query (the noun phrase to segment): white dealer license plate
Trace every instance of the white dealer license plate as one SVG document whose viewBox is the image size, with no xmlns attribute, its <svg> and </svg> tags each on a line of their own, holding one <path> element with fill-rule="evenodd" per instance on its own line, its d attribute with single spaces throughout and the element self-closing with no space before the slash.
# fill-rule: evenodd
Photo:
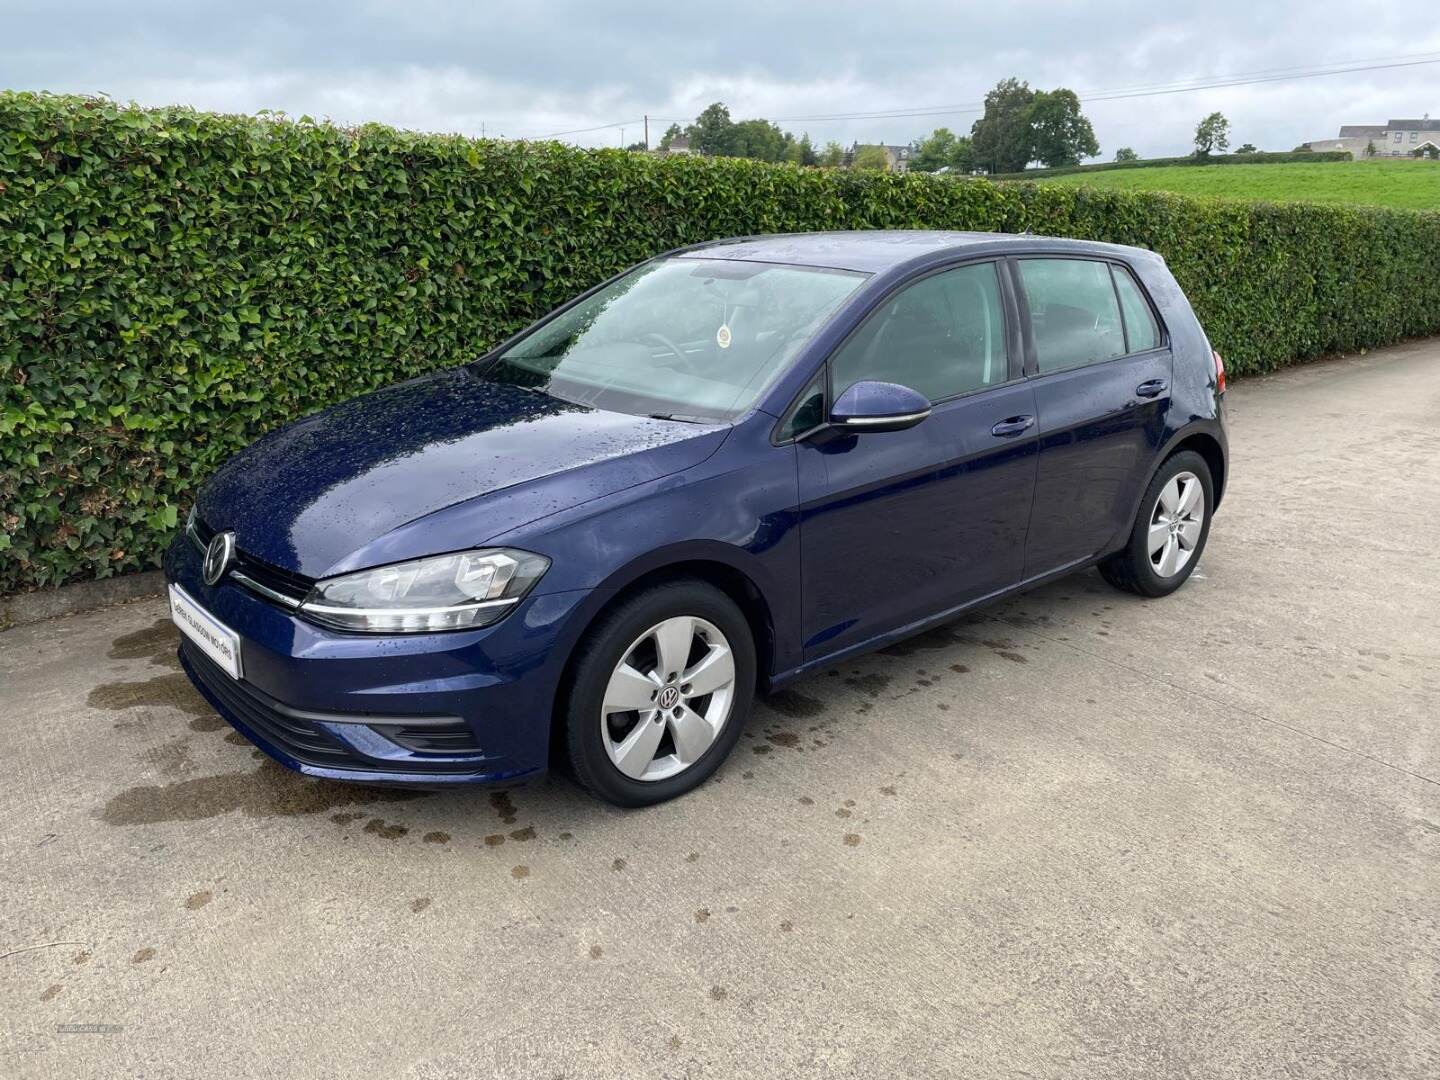
<svg viewBox="0 0 1440 1080">
<path fill-rule="evenodd" d="M 233 678 L 240 679 L 242 672 L 239 636 L 216 619 L 177 586 L 173 585 L 168 587 L 172 618 L 179 629 L 190 641 Z"/>
</svg>

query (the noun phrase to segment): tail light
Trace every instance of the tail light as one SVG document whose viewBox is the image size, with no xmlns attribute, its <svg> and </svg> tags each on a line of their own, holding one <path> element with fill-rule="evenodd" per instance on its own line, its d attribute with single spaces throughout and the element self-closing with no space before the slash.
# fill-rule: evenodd
<svg viewBox="0 0 1440 1080">
<path fill-rule="evenodd" d="M 1214 361 L 1217 385 L 1217 394 L 1225 394 L 1227 385 L 1226 378 L 1226 373 L 1223 359 L 1217 351 L 1212 349 L 1212 356 Z"/>
</svg>

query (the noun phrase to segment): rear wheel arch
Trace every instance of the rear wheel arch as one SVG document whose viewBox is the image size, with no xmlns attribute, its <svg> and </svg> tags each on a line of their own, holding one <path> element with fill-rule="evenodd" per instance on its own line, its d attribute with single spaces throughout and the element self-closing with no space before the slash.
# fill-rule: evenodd
<svg viewBox="0 0 1440 1080">
<path fill-rule="evenodd" d="M 1212 493 L 1212 513 L 1219 507 L 1226 480 L 1226 453 L 1220 440 L 1211 432 L 1193 425 L 1173 435 L 1171 440 L 1154 459 L 1153 465 L 1136 492 L 1130 515 L 1105 552 L 1108 556 L 1119 550 L 1128 542 L 1135 518 L 1141 512 L 1143 496 L 1150 484 L 1176 454 L 1187 451 L 1195 452 L 1204 460 L 1210 473 Z"/>
<path fill-rule="evenodd" d="M 1213 509 L 1218 509 L 1223 495 L 1226 479 L 1226 457 L 1219 441 L 1212 435 L 1207 432 L 1200 431 L 1185 435 L 1177 442 L 1169 448 L 1164 458 L 1157 466 L 1157 470 L 1174 455 L 1183 451 L 1191 451 L 1199 454 L 1209 467 L 1213 491 Z"/>
</svg>

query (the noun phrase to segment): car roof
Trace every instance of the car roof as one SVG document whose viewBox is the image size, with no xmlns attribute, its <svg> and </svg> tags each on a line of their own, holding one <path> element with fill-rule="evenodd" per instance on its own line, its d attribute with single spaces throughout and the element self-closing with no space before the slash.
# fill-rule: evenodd
<svg viewBox="0 0 1440 1080">
<path fill-rule="evenodd" d="M 1021 234 L 927 230 L 865 230 L 763 235 L 723 239 L 701 244 L 678 253 L 681 258 L 713 258 L 785 264 L 876 273 L 940 252 L 953 251 L 957 253 L 993 249 L 996 253 L 1051 252 L 1071 251 L 1110 255 L 1140 255 L 1140 249 L 1096 242 Z"/>
</svg>

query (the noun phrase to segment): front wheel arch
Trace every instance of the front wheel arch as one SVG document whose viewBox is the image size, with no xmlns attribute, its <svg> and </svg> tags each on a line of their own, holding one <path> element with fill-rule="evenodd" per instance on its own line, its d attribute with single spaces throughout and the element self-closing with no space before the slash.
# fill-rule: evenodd
<svg viewBox="0 0 1440 1080">
<path fill-rule="evenodd" d="M 573 636 L 556 685 L 550 722 L 549 755 L 553 764 L 564 744 L 563 729 L 577 659 L 588 634 L 610 612 L 638 593 L 667 582 L 682 580 L 696 580 L 715 587 L 739 607 L 750 628 L 755 648 L 757 692 L 763 692 L 769 684 L 776 652 L 775 627 L 771 608 L 763 593 L 752 577 L 732 564 L 715 559 L 691 558 L 636 569 L 628 573 L 623 571 L 607 580 L 605 588 L 608 592 L 593 610 L 586 611 L 583 626 Z"/>
</svg>

